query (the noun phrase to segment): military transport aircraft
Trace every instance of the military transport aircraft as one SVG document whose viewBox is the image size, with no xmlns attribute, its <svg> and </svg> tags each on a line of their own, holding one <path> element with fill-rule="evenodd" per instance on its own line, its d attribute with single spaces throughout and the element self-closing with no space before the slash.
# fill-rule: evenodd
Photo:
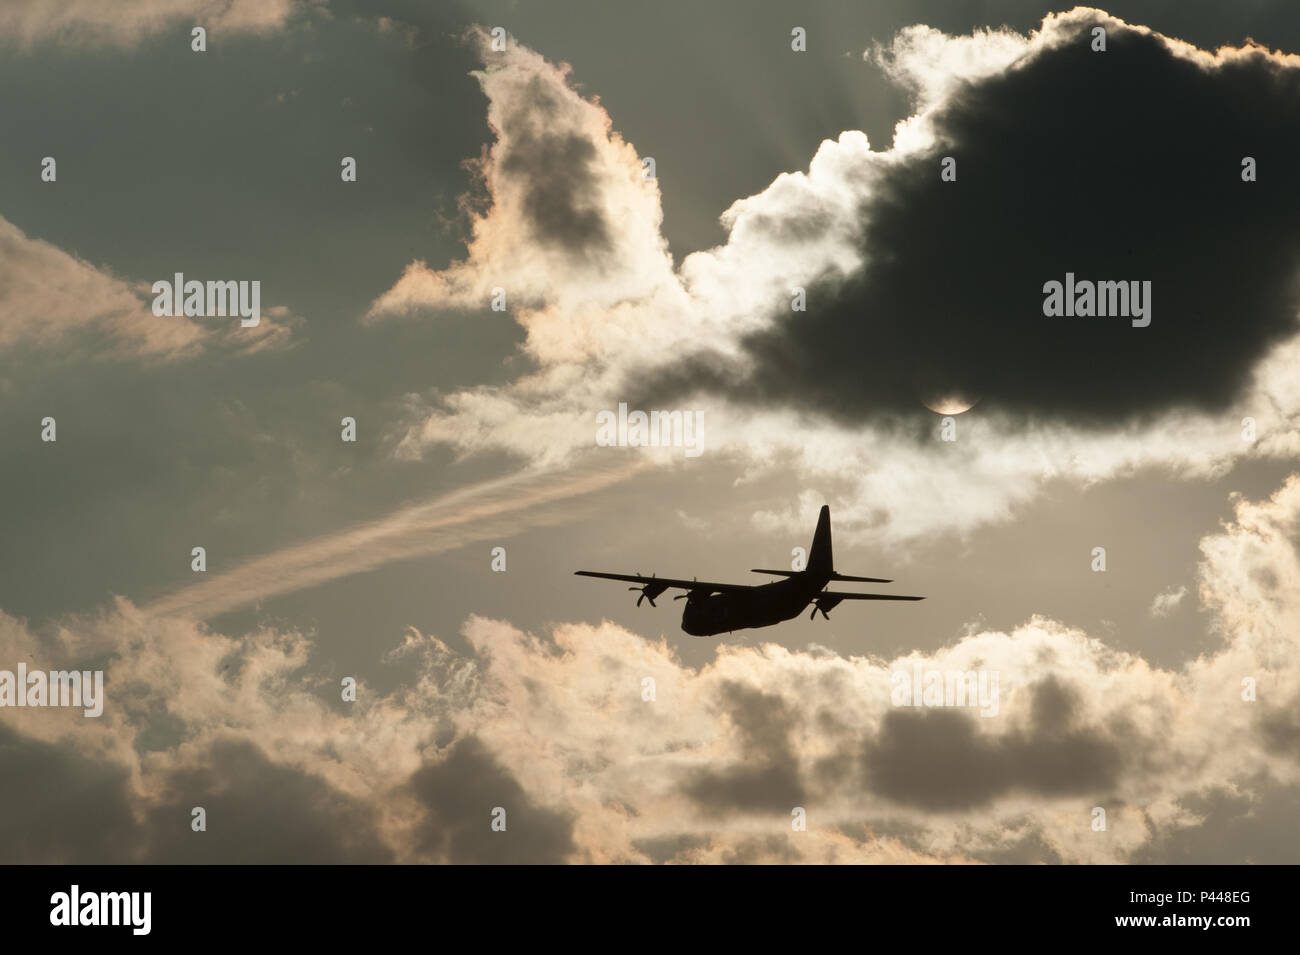
<svg viewBox="0 0 1300 955">
<path fill-rule="evenodd" d="M 924 597 L 825 591 L 829 581 L 891 583 L 888 579 L 843 575 L 833 570 L 829 506 L 822 506 L 806 566 L 803 571 L 755 569 L 750 572 L 781 576 L 787 579 L 761 584 L 732 584 L 585 571 L 577 571 L 577 575 L 633 582 L 639 585 L 627 589 L 640 592 L 636 606 L 646 599 L 655 607 L 654 599 L 671 587 L 687 591 L 673 599 L 686 599 L 681 626 L 686 633 L 697 636 L 709 636 L 741 629 L 765 627 L 794 618 L 811 602 L 813 606 L 810 620 L 820 611 L 825 619 L 829 619 L 827 612 L 844 600 L 920 600 Z"/>
</svg>

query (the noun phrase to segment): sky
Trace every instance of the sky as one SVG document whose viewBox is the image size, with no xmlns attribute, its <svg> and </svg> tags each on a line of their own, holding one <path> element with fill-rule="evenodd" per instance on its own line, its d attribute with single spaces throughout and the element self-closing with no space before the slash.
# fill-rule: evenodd
<svg viewBox="0 0 1300 955">
<path fill-rule="evenodd" d="M 1289 173 L 1300 160 L 1300 19 L 1286 3 L 1115 2 L 1104 10 L 1014 2 L 419 3 L 412 0 L 128 0 L 110 5 L 17 0 L 0 8 L 0 569 L 0 703 L 5 670 L 102 670 L 104 712 L 0 705 L 0 861 L 11 863 L 1295 863 L 1300 785 L 1300 377 L 1300 198 Z M 679 602 L 639 606 L 623 584 L 575 577 L 576 569 L 759 583 L 750 567 L 791 568 L 826 503 L 833 517 L 836 568 L 925 601 L 844 603 L 823 617 L 701 639 L 681 632 Z M 258 281 L 261 317 L 156 314 L 157 281 Z M 598 416 L 621 407 L 687 414 L 700 425 L 695 447 L 612 446 L 598 438 Z M 1046 315 L 1047 283 L 1148 282 L 1148 315 Z M 898 684 L 919 672 L 996 677 L 996 707 L 899 703 Z"/>
</svg>

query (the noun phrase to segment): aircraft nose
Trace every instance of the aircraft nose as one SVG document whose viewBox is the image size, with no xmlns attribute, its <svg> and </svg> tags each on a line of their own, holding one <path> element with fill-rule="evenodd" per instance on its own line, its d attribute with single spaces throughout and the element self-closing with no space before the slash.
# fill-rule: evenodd
<svg viewBox="0 0 1300 955">
<path fill-rule="evenodd" d="M 689 635 L 696 636 L 702 635 L 702 631 L 698 624 L 698 614 L 694 613 L 694 608 L 688 603 L 683 613 L 681 623 L 681 629 Z"/>
</svg>

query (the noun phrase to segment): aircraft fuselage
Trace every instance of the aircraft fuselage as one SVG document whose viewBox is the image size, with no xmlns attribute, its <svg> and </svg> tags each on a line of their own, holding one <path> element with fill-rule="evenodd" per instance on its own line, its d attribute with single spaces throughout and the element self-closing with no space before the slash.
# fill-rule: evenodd
<svg viewBox="0 0 1300 955">
<path fill-rule="evenodd" d="M 693 636 L 710 636 L 742 629 L 770 626 L 793 618 L 802 612 L 830 580 L 830 572 L 803 571 L 785 579 L 762 585 L 748 591 L 715 593 L 707 595 L 691 592 L 687 597 L 681 625 L 683 631 Z"/>
</svg>

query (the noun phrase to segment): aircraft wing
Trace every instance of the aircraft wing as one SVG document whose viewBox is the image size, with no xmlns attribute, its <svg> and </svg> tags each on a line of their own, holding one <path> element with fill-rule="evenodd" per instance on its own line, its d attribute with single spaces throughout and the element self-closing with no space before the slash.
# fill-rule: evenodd
<svg viewBox="0 0 1300 955">
<path fill-rule="evenodd" d="M 668 588 L 681 588 L 687 590 L 706 590 L 710 592 L 735 592 L 755 589 L 755 585 L 718 583 L 704 581 L 667 578 L 653 576 L 618 574 L 601 572 L 577 571 L 575 575 L 631 582 L 652 586 L 659 593 Z"/>
<path fill-rule="evenodd" d="M 835 592 L 823 591 L 815 596 L 819 598 L 831 598 L 837 601 L 844 600 L 902 600 L 913 601 L 926 599 L 923 597 L 917 596 L 871 594 Z"/>
</svg>

